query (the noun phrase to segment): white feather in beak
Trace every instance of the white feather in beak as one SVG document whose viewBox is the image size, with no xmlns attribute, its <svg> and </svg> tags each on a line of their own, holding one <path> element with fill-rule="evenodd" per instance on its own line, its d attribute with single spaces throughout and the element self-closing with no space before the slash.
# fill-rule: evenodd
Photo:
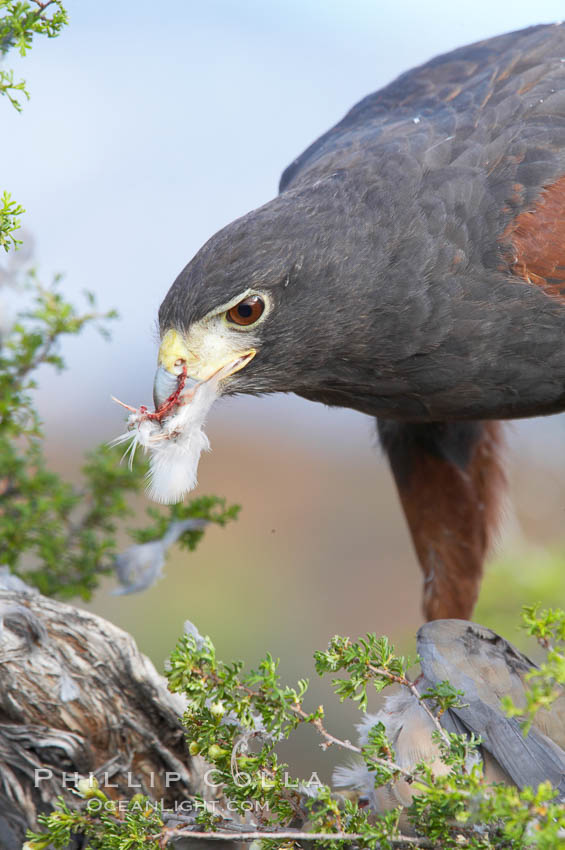
<svg viewBox="0 0 565 850">
<path fill-rule="evenodd" d="M 181 501 L 185 494 L 196 486 L 198 465 L 201 453 L 210 449 L 209 441 L 203 429 L 208 413 L 218 396 L 217 379 L 196 386 L 192 399 L 179 408 L 178 412 L 164 420 L 162 427 L 158 426 L 157 433 L 153 432 L 148 446 L 151 452 L 150 467 L 148 475 L 148 494 L 153 500 L 163 503 L 172 503 Z"/>
<path fill-rule="evenodd" d="M 201 453 L 209 448 L 209 440 L 202 429 L 209 411 L 219 394 L 218 384 L 223 374 L 223 369 L 208 380 L 199 383 L 185 393 L 181 393 L 170 415 L 160 419 L 143 407 L 136 409 L 118 402 L 132 411 L 128 419 L 128 431 L 113 441 L 114 445 L 131 442 L 127 450 L 131 465 L 136 448 L 140 446 L 150 454 L 150 467 L 147 477 L 147 492 L 151 499 L 166 504 L 178 502 L 196 485 L 198 464 Z"/>
</svg>

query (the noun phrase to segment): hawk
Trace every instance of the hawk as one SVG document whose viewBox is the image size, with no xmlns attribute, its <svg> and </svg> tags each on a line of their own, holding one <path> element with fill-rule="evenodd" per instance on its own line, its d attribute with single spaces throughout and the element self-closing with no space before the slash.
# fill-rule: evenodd
<svg viewBox="0 0 565 850">
<path fill-rule="evenodd" d="M 556 413 L 565 409 L 565 25 L 543 25 L 489 39 L 433 59 L 365 98 L 294 161 L 282 175 L 278 197 L 223 228 L 207 242 L 177 277 L 159 309 L 161 345 L 155 385 L 156 429 L 169 428 L 162 436 L 178 440 L 176 460 L 159 466 L 155 495 L 164 499 L 179 499 L 194 479 L 174 471 L 195 463 L 204 439 L 183 455 L 182 430 L 199 432 L 206 411 L 217 394 L 295 393 L 307 399 L 348 408 L 376 417 L 382 446 L 389 460 L 424 577 L 423 605 L 426 619 L 470 617 L 478 593 L 484 561 L 495 533 L 504 483 L 501 424 L 503 420 Z M 195 403 L 205 385 L 207 396 L 183 419 L 182 391 Z M 176 485 L 167 493 L 169 477 Z"/>
</svg>

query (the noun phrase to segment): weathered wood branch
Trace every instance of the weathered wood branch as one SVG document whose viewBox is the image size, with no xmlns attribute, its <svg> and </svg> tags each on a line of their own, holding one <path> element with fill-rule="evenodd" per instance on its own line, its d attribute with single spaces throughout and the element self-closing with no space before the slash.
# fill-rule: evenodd
<svg viewBox="0 0 565 850">
<path fill-rule="evenodd" d="M 105 620 L 61 602 L 34 594 L 0 590 L 0 849 L 19 850 L 27 828 L 37 828 L 37 813 L 50 810 L 59 794 L 75 805 L 77 799 L 71 790 L 77 778 L 94 774 L 112 799 L 130 799 L 137 793 L 144 793 L 172 808 L 198 794 L 210 800 L 210 791 L 204 781 L 205 762 L 189 756 L 179 718 L 184 706 L 181 698 L 168 692 L 165 679 L 158 674 L 150 660 L 140 653 L 132 637 Z M 183 846 L 198 847 L 202 842 L 195 841 Z"/>
</svg>

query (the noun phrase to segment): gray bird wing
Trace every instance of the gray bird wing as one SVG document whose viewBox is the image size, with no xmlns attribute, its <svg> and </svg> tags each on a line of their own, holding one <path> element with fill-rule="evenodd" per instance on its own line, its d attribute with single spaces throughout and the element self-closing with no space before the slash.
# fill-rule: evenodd
<svg viewBox="0 0 565 850">
<path fill-rule="evenodd" d="M 508 152 L 516 155 L 523 171 L 537 173 L 518 176 L 529 190 L 530 183 L 537 192 L 545 177 L 550 178 L 562 164 L 554 162 L 554 155 L 564 144 L 563 130 L 565 25 L 555 24 L 531 27 L 465 46 L 440 56 L 403 74 L 384 88 L 367 96 L 354 106 L 341 121 L 315 141 L 284 170 L 279 187 L 281 192 L 298 184 L 318 179 L 339 168 L 347 153 L 354 153 L 359 146 L 365 149 L 372 141 L 385 148 L 391 142 L 425 151 L 446 140 L 454 140 L 448 158 L 463 169 L 472 167 L 491 142 L 499 136 L 507 125 L 520 127 L 518 148 L 515 152 L 511 137 L 501 141 L 502 148 L 486 152 L 494 182 L 506 184 L 508 175 L 494 173 Z M 523 142 L 526 138 L 533 153 L 524 159 Z M 432 155 L 429 165 L 436 166 Z"/>
<path fill-rule="evenodd" d="M 489 629 L 464 620 L 436 620 L 426 624 L 418 631 L 418 651 L 425 683 L 432 684 L 447 680 L 455 687 L 464 692 L 465 707 L 450 710 L 451 718 L 445 718 L 445 727 L 458 732 L 462 728 L 481 737 L 484 749 L 491 754 L 518 787 L 533 786 L 548 780 L 565 795 L 565 752 L 561 745 L 565 731 L 565 700 L 561 697 L 546 718 L 538 721 L 524 737 L 518 718 L 506 718 L 500 707 L 500 697 L 509 694 L 518 706 L 525 703 L 525 674 L 537 666 L 505 640 Z"/>
</svg>

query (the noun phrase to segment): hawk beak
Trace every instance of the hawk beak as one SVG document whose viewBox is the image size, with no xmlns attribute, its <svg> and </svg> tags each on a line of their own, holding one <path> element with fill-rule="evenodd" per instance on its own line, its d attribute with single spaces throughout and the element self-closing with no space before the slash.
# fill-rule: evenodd
<svg viewBox="0 0 565 850">
<path fill-rule="evenodd" d="M 240 351 L 228 351 L 224 343 L 217 352 L 213 351 L 215 346 L 211 346 L 211 356 L 202 359 L 194 349 L 189 347 L 185 339 L 176 330 L 169 330 L 163 338 L 159 352 L 157 369 L 154 380 L 153 393 L 155 408 L 161 407 L 176 391 L 179 385 L 179 377 L 186 371 L 186 377 L 182 394 L 193 389 L 200 384 L 213 380 L 217 382 L 224 380 L 247 365 L 256 353 L 255 349 Z"/>
<path fill-rule="evenodd" d="M 177 389 L 179 381 L 179 375 L 169 372 L 164 366 L 159 365 L 155 374 L 153 386 L 153 398 L 156 411 Z M 200 382 L 196 379 L 191 377 L 187 377 L 184 384 L 184 391 L 192 389 Z"/>
</svg>

